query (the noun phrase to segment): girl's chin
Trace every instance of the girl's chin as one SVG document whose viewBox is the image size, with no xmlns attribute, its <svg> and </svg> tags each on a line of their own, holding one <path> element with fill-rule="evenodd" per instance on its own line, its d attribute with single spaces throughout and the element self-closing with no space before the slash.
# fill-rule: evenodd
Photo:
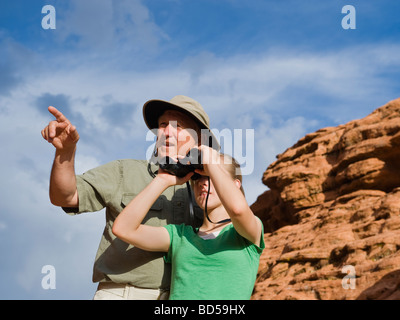
<svg viewBox="0 0 400 320">
<path fill-rule="evenodd" d="M 198 197 L 196 201 L 199 207 L 204 211 L 205 209 L 206 201 L 206 197 L 201 196 L 199 197 Z M 208 199 L 207 206 L 207 210 L 210 210 L 214 208 L 215 206 L 211 201 L 210 203 L 210 199 Z"/>
<path fill-rule="evenodd" d="M 205 199 L 204 201 L 202 200 L 197 199 L 197 201 L 196 201 L 199 207 L 203 210 L 205 209 Z"/>
</svg>

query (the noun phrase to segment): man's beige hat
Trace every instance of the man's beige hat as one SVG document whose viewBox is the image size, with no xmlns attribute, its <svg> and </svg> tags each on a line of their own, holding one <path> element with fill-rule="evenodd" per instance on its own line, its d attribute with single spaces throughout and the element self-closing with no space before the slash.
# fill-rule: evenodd
<svg viewBox="0 0 400 320">
<path fill-rule="evenodd" d="M 150 100 L 145 103 L 143 107 L 143 114 L 144 120 L 147 126 L 150 130 L 153 129 L 158 128 L 158 118 L 167 110 L 176 110 L 186 114 L 196 121 L 200 128 L 201 129 L 208 129 L 207 134 L 211 138 L 208 142 L 211 147 L 218 150 L 221 148 L 217 140 L 211 131 L 209 121 L 209 117 L 203 108 L 200 103 L 189 97 L 181 95 L 177 95 L 169 101 L 159 100 Z M 203 134 L 204 130 L 202 130 Z"/>
</svg>

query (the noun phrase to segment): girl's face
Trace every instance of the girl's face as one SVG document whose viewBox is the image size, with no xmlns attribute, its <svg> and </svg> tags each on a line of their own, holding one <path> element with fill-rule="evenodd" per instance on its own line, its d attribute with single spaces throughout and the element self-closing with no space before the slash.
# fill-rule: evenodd
<svg viewBox="0 0 400 320">
<path fill-rule="evenodd" d="M 194 191 L 195 199 L 198 205 L 204 210 L 205 208 L 206 199 L 208 191 L 208 185 L 209 181 L 207 176 L 201 176 L 200 178 L 194 181 Z M 210 190 L 208 198 L 207 207 L 209 209 L 213 209 L 221 205 L 221 202 L 217 194 L 211 181 L 210 179 Z"/>
</svg>

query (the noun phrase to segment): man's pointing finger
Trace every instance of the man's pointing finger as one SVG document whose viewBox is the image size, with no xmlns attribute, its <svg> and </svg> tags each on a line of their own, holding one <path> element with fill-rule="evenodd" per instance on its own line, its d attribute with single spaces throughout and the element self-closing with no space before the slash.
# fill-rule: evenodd
<svg viewBox="0 0 400 320">
<path fill-rule="evenodd" d="M 58 110 L 54 107 L 50 106 L 49 105 L 48 109 L 51 114 L 55 117 L 58 122 L 62 122 L 67 121 L 69 120 Z"/>
</svg>

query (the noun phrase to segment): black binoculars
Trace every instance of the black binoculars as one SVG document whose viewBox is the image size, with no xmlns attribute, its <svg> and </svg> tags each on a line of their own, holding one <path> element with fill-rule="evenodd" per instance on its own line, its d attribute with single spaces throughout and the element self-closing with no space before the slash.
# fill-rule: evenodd
<svg viewBox="0 0 400 320">
<path fill-rule="evenodd" d="M 170 157 L 163 157 L 159 163 L 160 168 L 171 174 L 181 178 L 187 175 L 188 173 L 193 172 L 197 169 L 203 170 L 203 166 L 201 163 L 201 153 L 199 149 L 193 147 L 187 154 L 184 158 L 177 161 Z M 192 180 L 196 180 L 201 176 L 196 173 L 191 177 Z"/>
</svg>

